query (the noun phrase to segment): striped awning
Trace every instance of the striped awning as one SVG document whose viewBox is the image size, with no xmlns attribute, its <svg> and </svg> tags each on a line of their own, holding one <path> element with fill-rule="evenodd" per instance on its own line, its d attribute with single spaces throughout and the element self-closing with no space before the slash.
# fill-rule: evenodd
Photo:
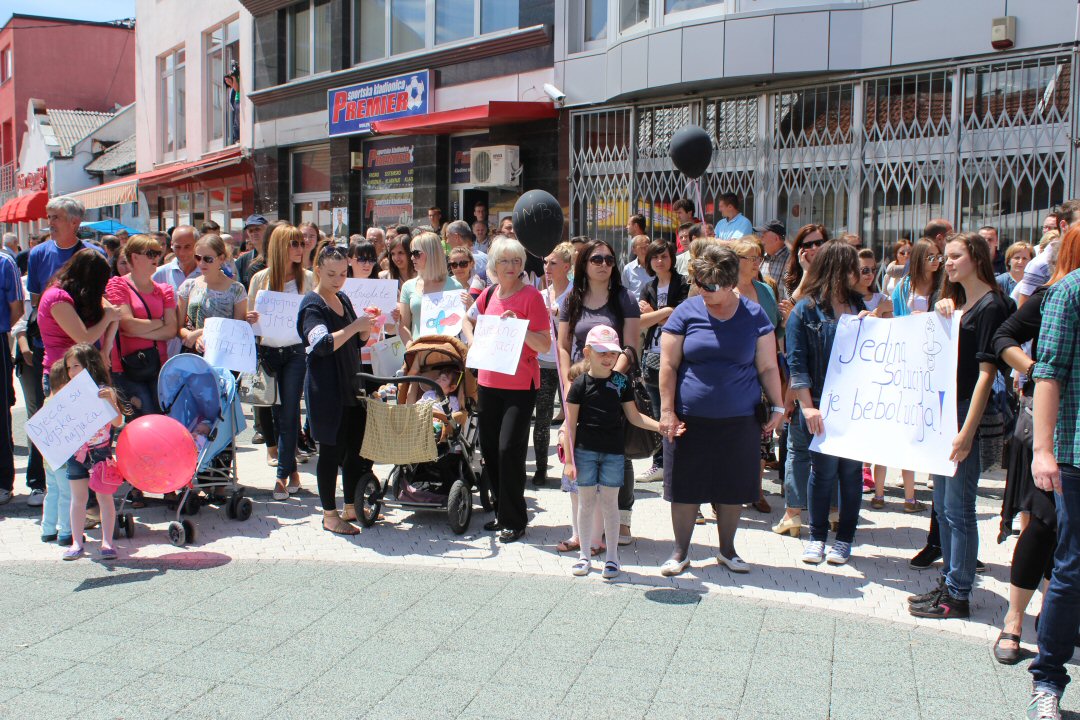
<svg viewBox="0 0 1080 720">
<path fill-rule="evenodd" d="M 105 207 L 136 202 L 138 193 L 138 180 L 127 178 L 69 194 L 65 196 L 80 201 L 86 209 Z"/>
</svg>

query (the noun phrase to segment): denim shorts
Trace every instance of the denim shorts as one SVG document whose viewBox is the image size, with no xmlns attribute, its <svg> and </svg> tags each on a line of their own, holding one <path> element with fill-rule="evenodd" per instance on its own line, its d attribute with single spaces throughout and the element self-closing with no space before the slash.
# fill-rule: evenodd
<svg viewBox="0 0 1080 720">
<path fill-rule="evenodd" d="M 112 451 L 111 447 L 107 446 L 102 448 L 92 449 L 88 453 L 84 462 L 80 462 L 74 455 L 67 462 L 67 472 L 69 480 L 89 480 L 92 467 L 98 462 L 110 459 L 112 456 Z"/>
<path fill-rule="evenodd" d="M 591 451 L 576 447 L 574 451 L 575 464 L 577 472 L 577 486 L 582 487 L 593 487 L 598 484 L 606 487 L 621 488 L 623 484 L 624 472 L 624 455 Z"/>
</svg>

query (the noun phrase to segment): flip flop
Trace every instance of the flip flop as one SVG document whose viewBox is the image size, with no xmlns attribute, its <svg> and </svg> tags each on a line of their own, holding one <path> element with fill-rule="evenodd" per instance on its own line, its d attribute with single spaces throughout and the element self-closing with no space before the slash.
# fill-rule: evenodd
<svg viewBox="0 0 1080 720">
<path fill-rule="evenodd" d="M 561 553 L 566 552 L 575 552 L 580 550 L 580 543 L 576 541 L 564 540 L 559 543 L 556 547 L 557 551 Z"/>
</svg>

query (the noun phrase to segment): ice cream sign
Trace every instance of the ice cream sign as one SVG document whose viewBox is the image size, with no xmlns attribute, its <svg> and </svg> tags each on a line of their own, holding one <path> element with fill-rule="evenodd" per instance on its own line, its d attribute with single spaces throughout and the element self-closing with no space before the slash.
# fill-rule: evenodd
<svg viewBox="0 0 1080 720">
<path fill-rule="evenodd" d="M 329 90 L 328 94 L 329 136 L 335 136 L 371 132 L 373 122 L 429 113 L 431 88 L 430 70 L 417 72 Z"/>
</svg>

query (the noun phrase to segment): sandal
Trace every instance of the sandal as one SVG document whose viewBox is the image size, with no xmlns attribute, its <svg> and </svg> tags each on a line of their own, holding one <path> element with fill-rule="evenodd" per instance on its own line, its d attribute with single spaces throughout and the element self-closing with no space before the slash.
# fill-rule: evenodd
<svg viewBox="0 0 1080 720">
<path fill-rule="evenodd" d="M 353 536 L 360 533 L 359 529 L 343 520 L 336 512 L 333 514 L 324 514 L 323 527 L 325 531 L 344 536 Z M 331 524 L 327 525 L 330 520 Z"/>
<path fill-rule="evenodd" d="M 590 548 L 592 556 L 594 557 L 606 552 L 607 549 L 606 544 L 602 543 L 598 546 L 595 546 Z"/>
<path fill-rule="evenodd" d="M 619 563 L 612 561 L 606 561 L 602 573 L 602 577 L 606 579 L 612 579 L 616 577 L 620 574 L 621 570 Z"/>
<path fill-rule="evenodd" d="M 349 522 L 355 521 L 357 517 L 354 504 L 345 504 L 340 514 L 340 518 L 344 521 Z"/>
<path fill-rule="evenodd" d="M 561 553 L 568 552 L 575 552 L 580 550 L 580 543 L 576 540 L 570 539 L 559 542 L 556 547 L 556 550 Z"/>
<path fill-rule="evenodd" d="M 284 480 L 279 479 L 276 480 L 274 489 L 272 493 L 273 500 L 278 501 L 288 500 L 289 494 Z"/>
<path fill-rule="evenodd" d="M 572 574 L 576 576 L 585 576 L 591 571 L 591 561 L 587 559 L 580 559 L 572 565 Z"/>
</svg>

